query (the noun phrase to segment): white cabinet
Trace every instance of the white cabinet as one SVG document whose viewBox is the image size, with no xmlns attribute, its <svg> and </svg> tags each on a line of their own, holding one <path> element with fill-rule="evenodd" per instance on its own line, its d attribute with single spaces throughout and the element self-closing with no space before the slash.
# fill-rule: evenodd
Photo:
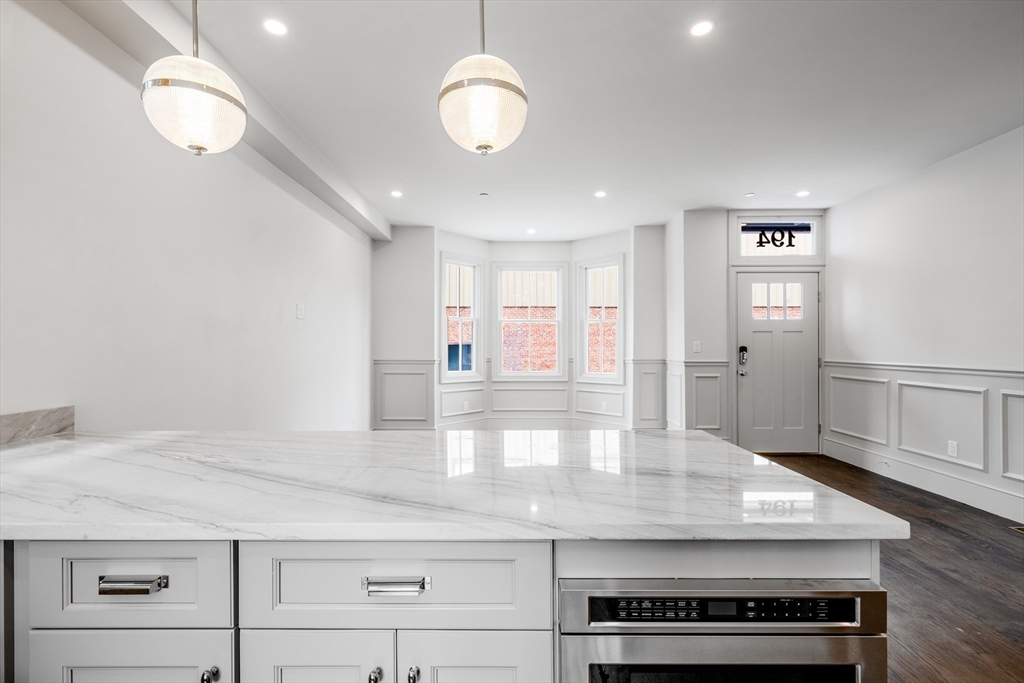
<svg viewBox="0 0 1024 683">
<path fill-rule="evenodd" d="M 240 633 L 240 678 L 247 683 L 366 683 L 375 669 L 380 669 L 380 683 L 395 683 L 395 631 L 323 631 L 301 630 L 254 630 L 242 629 Z"/>
<path fill-rule="evenodd" d="M 279 629 L 302 628 L 335 629 L 550 629 L 552 625 L 551 543 L 545 542 L 240 542 L 239 547 L 239 624 L 240 628 Z M 372 583 L 402 578 L 423 582 L 421 588 L 396 593 L 375 591 Z"/>
<path fill-rule="evenodd" d="M 553 679 L 553 634 L 549 631 L 398 631 L 398 662 L 399 680 L 416 680 L 423 683 L 550 683 Z M 409 671 L 418 671 L 418 676 L 410 676 Z"/>
<path fill-rule="evenodd" d="M 365 683 L 372 680 L 371 672 L 380 668 L 380 683 L 525 683 L 551 683 L 553 674 L 553 635 L 551 631 L 402 631 L 292 630 L 244 630 L 240 632 L 240 677 L 246 683 Z"/>
<path fill-rule="evenodd" d="M 234 673 L 234 632 L 230 630 L 32 630 L 29 635 L 30 651 L 28 683 L 199 683 L 204 672 L 216 667 L 219 674 L 211 679 L 216 683 L 233 683 L 236 679 Z"/>
</svg>

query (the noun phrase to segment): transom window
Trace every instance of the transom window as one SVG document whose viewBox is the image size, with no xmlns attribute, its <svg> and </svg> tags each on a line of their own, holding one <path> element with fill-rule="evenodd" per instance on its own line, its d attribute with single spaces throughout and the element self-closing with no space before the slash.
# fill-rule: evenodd
<svg viewBox="0 0 1024 683">
<path fill-rule="evenodd" d="M 619 306 L 619 265 L 608 265 L 586 268 L 586 297 L 587 303 L 585 327 L 586 343 L 586 373 L 613 375 L 618 371 Z"/>
<path fill-rule="evenodd" d="M 792 222 L 740 222 L 740 257 L 790 256 L 815 256 L 815 223 L 810 221 Z"/>
<path fill-rule="evenodd" d="M 475 267 L 451 263 L 445 263 L 445 309 L 447 352 L 447 373 L 471 372 L 475 369 L 474 347 L 476 316 L 474 308 Z"/>
<path fill-rule="evenodd" d="M 802 283 L 753 283 L 752 288 L 752 318 L 758 320 L 794 320 L 803 318 L 802 291 Z"/>
<path fill-rule="evenodd" d="M 500 269 L 499 285 L 500 366 L 503 373 L 559 373 L 559 337 L 561 317 L 558 270 L 510 270 Z"/>
</svg>

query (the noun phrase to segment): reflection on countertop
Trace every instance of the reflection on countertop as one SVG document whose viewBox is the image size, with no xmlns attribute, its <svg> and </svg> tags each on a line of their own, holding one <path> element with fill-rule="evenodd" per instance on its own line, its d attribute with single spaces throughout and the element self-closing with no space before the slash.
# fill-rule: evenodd
<svg viewBox="0 0 1024 683">
<path fill-rule="evenodd" d="M 231 539 L 382 540 L 623 539 L 871 539 L 908 537 L 908 523 L 701 431 L 508 431 L 252 432 L 146 432 L 61 435 L 7 445 L 0 450 L 0 535 L 5 539 Z"/>
</svg>

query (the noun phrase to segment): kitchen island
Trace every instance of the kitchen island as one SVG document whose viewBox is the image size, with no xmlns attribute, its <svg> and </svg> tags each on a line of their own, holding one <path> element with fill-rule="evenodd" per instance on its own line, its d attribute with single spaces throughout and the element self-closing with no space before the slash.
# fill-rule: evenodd
<svg viewBox="0 0 1024 683">
<path fill-rule="evenodd" d="M 879 582 L 879 540 L 909 537 L 908 523 L 705 433 L 653 431 L 395 431 L 310 433 L 152 432 L 65 435 L 12 443 L 0 450 L 0 537 L 11 542 L 16 681 L 155 680 L 221 681 L 416 680 L 441 680 L 567 680 L 559 671 L 559 585 L 576 580 L 754 580 L 759 591 L 771 591 L 755 581 Z"/>
</svg>

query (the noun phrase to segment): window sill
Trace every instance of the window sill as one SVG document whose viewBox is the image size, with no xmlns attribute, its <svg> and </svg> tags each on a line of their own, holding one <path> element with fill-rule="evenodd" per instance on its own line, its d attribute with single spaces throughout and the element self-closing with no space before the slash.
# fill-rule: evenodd
<svg viewBox="0 0 1024 683">
<path fill-rule="evenodd" d="M 439 382 L 441 385 L 454 384 L 483 383 L 485 379 L 481 373 L 473 373 L 462 376 L 443 375 Z"/>
<path fill-rule="evenodd" d="M 523 375 L 519 376 L 497 375 L 492 378 L 492 383 L 523 383 L 546 382 L 559 382 L 566 383 L 568 380 L 567 375 L 562 374 L 558 375 Z"/>
<path fill-rule="evenodd" d="M 584 375 L 577 378 L 576 383 L 581 384 L 610 385 L 616 385 L 621 386 L 625 384 L 624 377 L 619 376 L 605 377 L 590 375 Z"/>
</svg>

